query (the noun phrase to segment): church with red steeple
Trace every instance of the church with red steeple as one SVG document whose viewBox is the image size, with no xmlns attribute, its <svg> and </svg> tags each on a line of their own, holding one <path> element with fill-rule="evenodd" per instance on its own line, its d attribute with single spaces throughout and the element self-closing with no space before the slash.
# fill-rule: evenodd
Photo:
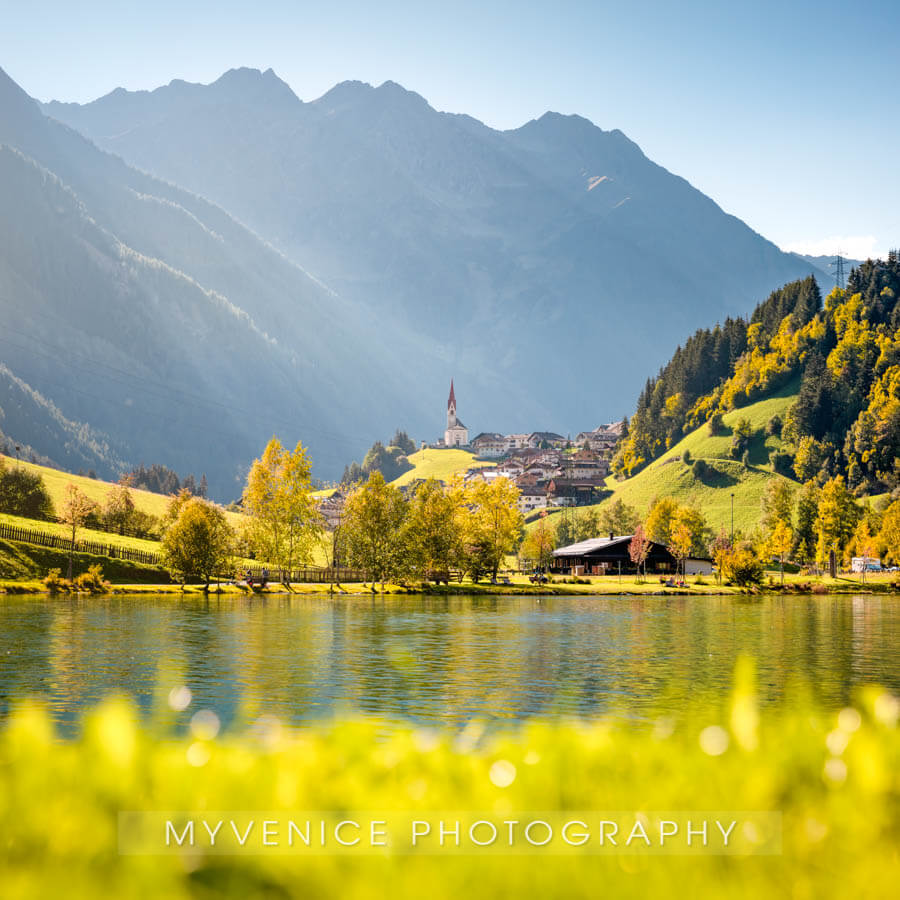
<svg viewBox="0 0 900 900">
<path fill-rule="evenodd" d="M 447 426 L 444 435 L 444 445 L 450 447 L 456 447 L 467 446 L 469 441 L 468 430 L 458 418 L 454 386 L 452 378 L 451 383 L 447 409 Z"/>
</svg>

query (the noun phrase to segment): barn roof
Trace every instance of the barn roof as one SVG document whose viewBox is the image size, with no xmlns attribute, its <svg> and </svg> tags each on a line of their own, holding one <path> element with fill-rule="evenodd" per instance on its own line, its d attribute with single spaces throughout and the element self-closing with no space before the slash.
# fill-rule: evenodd
<svg viewBox="0 0 900 900">
<path fill-rule="evenodd" d="M 617 545 L 623 542 L 630 542 L 634 535 L 625 535 L 623 536 L 611 536 L 603 538 L 593 538 L 553 550 L 553 556 L 581 556 L 594 551 Z"/>
</svg>

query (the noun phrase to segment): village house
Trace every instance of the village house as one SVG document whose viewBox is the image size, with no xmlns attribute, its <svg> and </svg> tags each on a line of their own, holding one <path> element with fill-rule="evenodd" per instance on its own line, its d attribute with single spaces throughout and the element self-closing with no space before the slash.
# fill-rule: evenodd
<svg viewBox="0 0 900 900">
<path fill-rule="evenodd" d="M 610 471 L 607 463 L 599 458 L 589 459 L 579 459 L 574 457 L 563 461 L 561 475 L 567 479 L 585 481 L 591 481 L 596 484 L 601 484 Z"/>
<path fill-rule="evenodd" d="M 467 470 L 463 475 L 463 480 L 466 482 L 477 480 L 488 482 L 492 482 L 500 475 L 495 467 L 475 467 Z"/>
<path fill-rule="evenodd" d="M 568 442 L 567 438 L 555 433 L 549 432 L 532 432 L 527 439 L 527 446 L 534 448 L 555 447 L 560 448 L 564 448 Z"/>
<path fill-rule="evenodd" d="M 616 536 L 611 534 L 607 537 L 590 539 L 554 550 L 549 570 L 554 574 L 575 575 L 636 574 L 636 567 L 629 556 L 629 548 L 633 535 Z M 647 574 L 674 574 L 680 565 L 675 556 L 662 544 L 651 541 L 646 562 Z M 713 570 L 712 561 L 701 557 L 690 557 L 685 562 L 685 574 L 710 574 Z"/>
<path fill-rule="evenodd" d="M 498 433 L 482 432 L 471 441 L 471 447 L 475 452 L 477 456 L 485 458 L 500 458 L 507 454 L 507 442 L 505 437 Z"/>
<path fill-rule="evenodd" d="M 528 465 L 522 473 L 522 477 L 527 477 L 534 478 L 538 480 L 546 480 L 561 473 L 558 466 L 552 463 L 540 462 L 535 462 Z"/>
<path fill-rule="evenodd" d="M 526 484 L 520 487 L 520 494 L 518 502 L 518 509 L 522 514 L 526 514 L 535 510 L 545 508 L 548 504 L 546 487 Z"/>
<path fill-rule="evenodd" d="M 598 486 L 591 482 L 573 480 L 561 478 L 553 478 L 547 484 L 548 505 L 555 506 L 582 506 L 594 504 L 598 499 Z"/>
<path fill-rule="evenodd" d="M 622 429 L 622 422 L 603 425 L 592 431 L 582 432 L 577 435 L 574 442 L 578 447 L 582 447 L 586 444 L 592 450 L 611 452 L 621 435 Z"/>
<path fill-rule="evenodd" d="M 515 481 L 523 474 L 525 467 L 524 463 L 515 459 L 511 459 L 504 462 L 496 467 L 499 476 L 505 477 Z"/>
<path fill-rule="evenodd" d="M 528 444 L 529 435 L 524 433 L 520 434 L 510 434 L 505 436 L 506 446 L 507 452 L 517 450 L 529 448 L 529 442 Z"/>
<path fill-rule="evenodd" d="M 346 495 L 340 490 L 334 490 L 329 496 L 319 500 L 316 505 L 317 509 L 323 520 L 326 528 L 330 531 L 334 531 L 340 523 L 343 510 L 346 499 Z"/>
</svg>

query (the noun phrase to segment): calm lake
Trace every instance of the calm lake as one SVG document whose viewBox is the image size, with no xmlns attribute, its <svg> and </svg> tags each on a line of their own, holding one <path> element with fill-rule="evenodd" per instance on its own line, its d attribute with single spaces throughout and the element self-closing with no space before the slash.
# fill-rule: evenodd
<svg viewBox="0 0 900 900">
<path fill-rule="evenodd" d="M 427 724 L 457 726 L 473 717 L 510 721 L 540 714 L 591 716 L 614 709 L 639 717 L 675 709 L 703 691 L 718 695 L 728 691 L 736 658 L 742 651 L 757 658 L 762 703 L 780 703 L 793 678 L 807 678 L 822 702 L 835 709 L 847 703 L 856 685 L 876 681 L 900 693 L 900 602 L 891 597 L 729 597 L 443 598 L 418 596 L 335 599 L 299 596 L 255 598 L 185 599 L 169 596 L 57 599 L 0 595 L 0 719 L 22 697 L 44 698 L 64 733 L 71 733 L 82 709 L 114 691 L 131 695 L 146 713 L 152 709 L 160 668 L 167 669 L 165 684 L 186 684 L 194 696 L 184 720 L 196 709 L 212 708 L 226 725 L 238 718 L 266 713 L 296 724 L 349 709 Z"/>
</svg>

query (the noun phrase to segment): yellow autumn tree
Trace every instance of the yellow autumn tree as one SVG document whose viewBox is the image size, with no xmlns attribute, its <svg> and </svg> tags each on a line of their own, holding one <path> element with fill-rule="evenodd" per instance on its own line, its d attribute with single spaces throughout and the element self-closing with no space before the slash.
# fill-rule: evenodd
<svg viewBox="0 0 900 900">
<path fill-rule="evenodd" d="M 780 584 L 784 584 L 784 563 L 786 556 L 790 553 L 793 542 L 793 532 L 789 525 L 782 519 L 777 519 L 766 544 L 766 551 L 773 556 L 778 557 L 780 569 Z"/>
<path fill-rule="evenodd" d="M 467 560 L 470 571 L 475 577 L 489 571 L 495 579 L 505 554 L 514 552 L 522 536 L 524 520 L 518 508 L 519 490 L 512 482 L 500 476 L 491 482 L 475 481 L 463 490 L 463 503 L 468 512 L 464 517 Z"/>
<path fill-rule="evenodd" d="M 288 450 L 273 436 L 260 458 L 253 462 L 243 495 L 243 507 L 249 519 L 245 533 L 248 542 L 260 559 L 280 568 L 282 581 L 288 581 L 292 568 L 310 563 L 315 546 L 321 539 L 323 531 L 322 522 L 312 495 L 311 462 L 302 444 L 298 442 L 293 452 Z"/>
</svg>

